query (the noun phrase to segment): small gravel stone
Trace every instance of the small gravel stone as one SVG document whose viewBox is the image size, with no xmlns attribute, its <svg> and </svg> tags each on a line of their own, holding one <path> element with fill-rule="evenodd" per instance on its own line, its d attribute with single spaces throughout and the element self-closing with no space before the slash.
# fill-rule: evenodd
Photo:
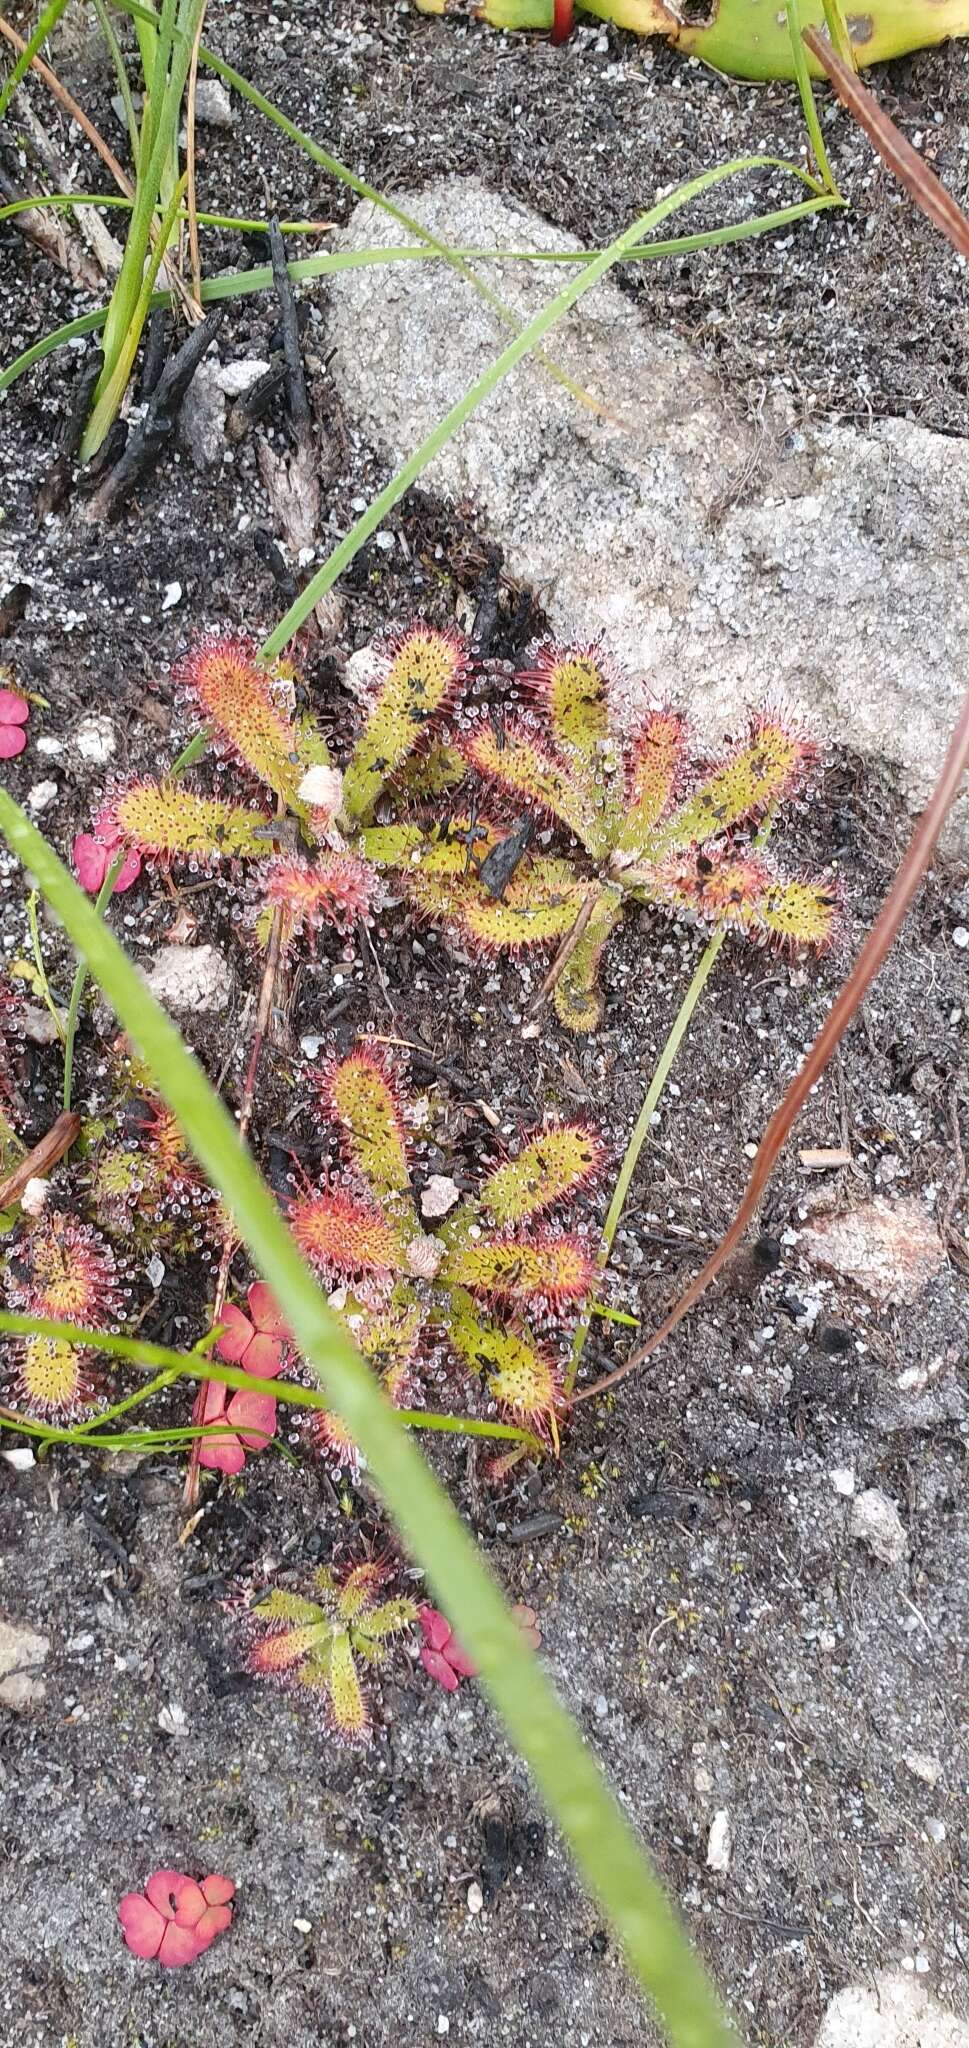
<svg viewBox="0 0 969 2048">
<path fill-rule="evenodd" d="M 925 1820 L 924 1831 L 929 1840 L 940 1846 L 946 1839 L 946 1825 L 940 1818 L 933 1816 Z"/>
<path fill-rule="evenodd" d="M 467 1904 L 469 1912 L 473 1915 L 479 1914 L 483 1908 L 483 1892 L 481 1886 L 476 1882 L 472 1882 L 469 1886 L 467 1894 Z"/>
<path fill-rule="evenodd" d="M 829 1475 L 834 1490 L 841 1496 L 850 1497 L 854 1495 L 856 1482 L 854 1472 L 849 1468 L 833 1468 Z"/>
<path fill-rule="evenodd" d="M 73 735 L 74 744 L 83 759 L 95 766 L 103 766 L 113 757 L 117 749 L 117 737 L 116 730 L 111 720 L 102 714 L 93 714 L 81 720 Z"/>
<path fill-rule="evenodd" d="M 969 945 L 969 928 L 959 925 L 953 931 L 952 936 L 953 944 L 960 949 L 966 949 Z"/>
<path fill-rule="evenodd" d="M 44 1177 L 32 1176 L 26 1183 L 21 1196 L 21 1207 L 25 1215 L 35 1218 L 42 1214 L 49 1194 L 49 1183 Z"/>
<path fill-rule="evenodd" d="M 270 368 L 269 361 L 259 358 L 244 358 L 233 360 L 218 367 L 217 382 L 224 396 L 231 401 L 245 394 Z"/>
<path fill-rule="evenodd" d="M 444 1175 L 433 1175 L 429 1179 L 421 1195 L 421 1211 L 424 1219 L 434 1219 L 444 1217 L 460 1199 L 460 1191 L 453 1179 Z"/>
<path fill-rule="evenodd" d="M 216 128 L 231 129 L 235 124 L 235 115 L 226 87 L 218 78 L 207 80 L 198 80 L 196 84 L 195 107 L 197 121 Z"/>
<path fill-rule="evenodd" d="M 908 1199 L 893 1201 L 878 1197 L 851 1210 L 809 1219 L 801 1233 L 800 1250 L 811 1263 L 851 1282 L 881 1306 L 911 1303 L 944 1263 L 944 1248 L 933 1221 L 919 1202 Z"/>
<path fill-rule="evenodd" d="M 184 399 L 179 416 L 177 432 L 179 442 L 199 469 L 206 470 L 221 467 L 225 450 L 224 430 L 226 402 L 221 385 L 221 366 L 213 360 L 199 364 Z"/>
<path fill-rule="evenodd" d="M 57 1026 L 51 1014 L 44 1005 L 32 1004 L 25 1004 L 21 1012 L 20 1021 L 24 1036 L 37 1045 L 46 1046 L 55 1042 L 59 1036 Z M 57 1010 L 62 1027 L 66 1029 L 66 1010 Z"/>
<path fill-rule="evenodd" d="M 0 1702 L 15 1712 L 39 1703 L 46 1697 L 46 1683 L 39 1673 L 50 1652 L 50 1638 L 27 1627 L 0 1620 Z"/>
<path fill-rule="evenodd" d="M 852 1985 L 840 1991 L 829 2005 L 814 2048 L 969 2048 L 969 2025 L 939 2004 L 924 1987 L 913 1980 L 915 1971 L 922 1975 L 919 1960 L 906 1958 L 910 1974 L 885 1974 L 872 1983 Z"/>
<path fill-rule="evenodd" d="M 158 1000 L 173 1010 L 210 1014 L 223 1011 L 229 1003 L 233 987 L 231 971 L 222 954 L 211 945 L 193 947 L 171 945 L 160 948 L 146 976 L 148 987 Z"/>
<path fill-rule="evenodd" d="M 876 1559 L 891 1566 L 904 1562 L 908 1554 L 908 1538 L 896 1505 L 880 1489 L 867 1489 L 857 1497 L 851 1514 L 850 1527 L 853 1537 L 866 1545 Z"/>
<path fill-rule="evenodd" d="M 29 791 L 27 797 L 27 807 L 33 814 L 38 815 L 48 808 L 56 799 L 58 795 L 58 784 L 52 780 L 44 780 L 34 785 Z"/>
<path fill-rule="evenodd" d="M 719 1809 L 714 1815 L 709 1831 L 706 1856 L 707 1868 L 718 1873 L 726 1873 L 730 1868 L 732 1853 L 732 1834 L 729 1814 L 726 1809 Z"/>
<path fill-rule="evenodd" d="M 930 1754 L 908 1750 L 904 1755 L 904 1764 L 911 1774 L 933 1790 L 941 1775 L 942 1769 L 941 1762 Z"/>
</svg>

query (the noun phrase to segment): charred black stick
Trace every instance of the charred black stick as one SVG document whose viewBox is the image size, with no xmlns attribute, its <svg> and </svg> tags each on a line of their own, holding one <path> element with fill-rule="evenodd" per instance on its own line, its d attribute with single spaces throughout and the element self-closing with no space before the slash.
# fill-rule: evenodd
<svg viewBox="0 0 969 2048">
<path fill-rule="evenodd" d="M 274 284 L 279 304 L 284 357 L 287 407 L 297 441 L 308 440 L 311 433 L 311 417 L 303 363 L 295 297 L 288 271 L 284 239 L 280 229 L 278 217 L 273 216 L 269 229 L 270 249 Z"/>
<path fill-rule="evenodd" d="M 192 377 L 224 320 L 224 307 L 216 307 L 200 324 L 180 347 L 161 373 L 142 420 L 129 436 L 123 453 L 92 499 L 89 515 L 92 519 L 113 517 L 133 494 L 144 477 L 157 461 L 161 449 L 172 433 Z"/>
</svg>

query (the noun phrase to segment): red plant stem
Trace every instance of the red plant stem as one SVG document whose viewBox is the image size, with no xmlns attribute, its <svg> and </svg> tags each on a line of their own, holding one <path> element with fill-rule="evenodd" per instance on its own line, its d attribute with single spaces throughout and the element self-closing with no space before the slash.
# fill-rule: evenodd
<svg viewBox="0 0 969 2048">
<path fill-rule="evenodd" d="M 770 1120 L 755 1159 L 745 1195 L 728 1230 L 710 1258 L 671 1309 L 663 1324 L 622 1366 L 573 1397 L 574 1403 L 589 1399 L 618 1383 L 653 1354 L 684 1318 L 724 1266 L 753 1217 L 793 1123 L 884 962 L 928 866 L 946 816 L 969 763 L 969 695 L 967 691 L 933 794 L 919 821 L 880 914 L 809 1053 L 803 1067 Z M 828 41 L 811 28 L 802 37 L 833 82 L 841 99 L 915 202 L 960 254 L 969 255 L 969 219 L 853 72 L 841 61 Z"/>
<path fill-rule="evenodd" d="M 574 25 L 574 0 L 553 0 L 553 22 L 551 40 L 553 44 L 562 44 L 570 35 Z"/>
<path fill-rule="evenodd" d="M 622 1365 L 572 1397 L 572 1404 L 591 1399 L 616 1385 L 647 1360 L 672 1333 L 718 1275 L 754 1217 L 791 1127 L 881 968 L 897 936 L 930 861 L 943 824 L 969 763 L 969 694 L 967 690 L 935 789 L 919 820 L 882 909 L 805 1060 L 770 1121 L 759 1147 L 743 1198 L 733 1220 L 714 1252 L 674 1305 L 660 1327 Z"/>
</svg>

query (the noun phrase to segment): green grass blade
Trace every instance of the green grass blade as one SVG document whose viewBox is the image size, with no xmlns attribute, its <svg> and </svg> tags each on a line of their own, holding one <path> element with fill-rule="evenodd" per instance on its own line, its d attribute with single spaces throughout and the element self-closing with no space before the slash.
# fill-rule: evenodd
<svg viewBox="0 0 969 2048">
<path fill-rule="evenodd" d="M 856 53 L 850 37 L 844 12 L 839 0 L 822 0 L 827 30 L 834 49 L 848 68 L 854 71 L 858 69 Z"/>
<path fill-rule="evenodd" d="M 575 1724 L 561 1705 L 460 1518 L 332 1313 L 293 1241 L 230 1115 L 178 1033 L 58 858 L 6 791 L 0 791 L 0 830 L 10 849 L 27 867 L 151 1070 L 208 1178 L 223 1191 L 256 1266 L 283 1303 L 297 1343 L 357 1440 L 410 1554 L 424 1567 L 435 1596 L 453 1618 L 515 1745 L 530 1765 L 548 1806 L 570 1843 L 578 1865 L 614 1925 L 639 1982 L 654 2000 L 678 2048 L 738 2048 L 717 2001 L 629 1825 Z"/>
<path fill-rule="evenodd" d="M 795 73 L 810 142 L 818 168 L 830 193 L 835 197 L 841 197 L 832 172 L 822 133 L 809 72 L 806 52 L 801 33 L 799 0 L 786 0 L 788 25 Z"/>
<path fill-rule="evenodd" d="M 625 1152 L 605 1220 L 596 1261 L 598 1275 L 602 1275 L 607 1268 L 617 1227 L 620 1221 L 642 1148 L 651 1130 L 653 1116 L 689 1024 L 726 937 L 726 928 L 720 928 L 709 940 L 701 956 L 662 1050 Z M 563 1384 L 566 1395 L 570 1395 L 574 1387 L 593 1313 L 598 1311 L 598 1304 L 589 1302 L 576 1328 Z"/>
<path fill-rule="evenodd" d="M 175 1378 L 213 1381 L 235 1389 L 264 1394 L 287 1405 L 323 1412 L 331 1405 L 323 1394 L 293 1381 L 267 1380 L 222 1361 L 208 1359 L 199 1349 L 182 1354 L 137 1337 L 129 1338 L 68 1323 L 0 1310 L 0 1335 L 32 1335 L 55 1338 L 151 1370 L 159 1370 L 166 1385 Z M 541 1457 L 546 1447 L 531 1433 L 517 1425 L 425 1410 L 394 1410 L 403 1427 L 523 1444 Z M 106 1411 L 99 1411 L 93 1421 L 77 1425 L 86 1433 L 147 1398 L 144 1388 Z M 83 965 L 78 974 L 87 975 Z"/>
<path fill-rule="evenodd" d="M 120 409 L 151 304 L 155 279 L 165 255 L 171 230 L 187 181 L 184 173 L 176 186 L 150 254 L 140 288 L 128 313 L 126 327 L 118 334 L 116 351 L 112 362 L 106 364 L 97 389 L 94 406 L 86 427 L 80 450 L 81 461 L 87 460 L 99 447 Z"/>
<path fill-rule="evenodd" d="M 67 5 L 67 0 L 49 0 L 49 4 L 42 10 L 36 27 L 16 61 L 0 90 L 0 122 L 6 113 L 9 103 L 43 43 L 56 26 Z"/>
<path fill-rule="evenodd" d="M 651 261 L 728 244 L 791 225 L 811 214 L 846 204 L 840 197 L 825 194 L 749 220 L 679 238 L 637 246 L 627 251 L 624 261 Z M 392 262 L 445 260 L 423 246 L 334 252 L 291 262 L 287 267 L 294 283 L 319 278 L 345 269 Z M 103 328 L 107 314 L 103 308 L 65 324 L 27 349 L 0 374 L 0 393 L 60 345 Z M 207 304 L 272 288 L 272 274 L 269 266 L 258 266 L 244 273 L 223 273 L 202 281 L 201 298 Z M 471 250 L 463 252 L 476 260 L 507 261 L 574 266 L 584 264 L 599 251 L 552 252 Z M 240 221 L 218 215 L 198 216 L 215 226 L 262 227 L 264 223 Z M 164 290 L 153 293 L 149 309 L 171 305 L 170 293 Z M 111 197 L 95 201 L 100 204 L 129 206 L 131 202 Z M 14 212 L 34 202 L 17 200 L 0 213 Z M 782 165 L 807 183 L 812 182 L 792 165 Z M 748 160 L 751 165 L 774 163 L 775 159 L 760 158 Z M 80 204 L 78 197 L 63 195 L 63 203 Z M 290 231 L 299 232 L 298 223 Z"/>
<path fill-rule="evenodd" d="M 353 560 L 359 549 L 447 443 L 500 382 L 525 357 L 561 317 L 656 225 L 725 178 L 749 167 L 749 159 L 738 159 L 683 183 L 647 211 L 581 270 L 523 329 L 450 410 L 371 504 L 292 604 L 260 650 L 265 659 L 275 658 L 298 632 L 311 612 Z"/>
<path fill-rule="evenodd" d="M 106 0 L 93 0 L 95 11 L 111 60 L 124 110 L 134 171 L 137 178 L 140 160 L 141 138 L 125 65 L 117 38 L 107 10 Z"/>
</svg>

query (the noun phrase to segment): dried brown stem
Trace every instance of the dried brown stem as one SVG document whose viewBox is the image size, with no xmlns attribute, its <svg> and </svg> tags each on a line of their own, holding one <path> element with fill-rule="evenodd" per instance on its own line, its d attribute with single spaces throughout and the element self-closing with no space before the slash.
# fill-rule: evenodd
<svg viewBox="0 0 969 2048">
<path fill-rule="evenodd" d="M 880 156 L 922 211 L 963 256 L 969 256 L 969 219 L 875 98 L 847 65 L 843 63 L 826 37 L 811 27 L 803 32 L 803 41 L 825 70 L 839 98 L 869 138 Z"/>
<path fill-rule="evenodd" d="M 28 1152 L 20 1163 L 0 1184 L 0 1211 L 19 1199 L 31 1178 L 45 1178 L 57 1163 L 63 1158 L 77 1138 L 81 1129 L 81 1119 L 75 1112 L 62 1112 L 48 1133 Z"/>
<path fill-rule="evenodd" d="M 729 1227 L 709 1259 L 675 1303 L 659 1329 L 619 1367 L 573 1397 L 573 1403 L 591 1399 L 619 1383 L 646 1361 L 678 1326 L 723 1268 L 753 1219 L 784 1144 L 799 1113 L 860 1006 L 893 945 L 928 866 L 946 816 L 969 764 L 969 695 L 967 691 L 933 794 L 917 825 L 884 905 L 801 1068 L 771 1119 L 759 1147 L 743 1199 Z"/>
<path fill-rule="evenodd" d="M 592 889 L 584 899 L 574 923 L 562 942 L 544 980 L 529 1006 L 528 1016 L 533 1017 L 541 1008 L 554 989 L 580 942 L 589 923 L 593 911 L 599 898 L 596 890 Z"/>
</svg>

